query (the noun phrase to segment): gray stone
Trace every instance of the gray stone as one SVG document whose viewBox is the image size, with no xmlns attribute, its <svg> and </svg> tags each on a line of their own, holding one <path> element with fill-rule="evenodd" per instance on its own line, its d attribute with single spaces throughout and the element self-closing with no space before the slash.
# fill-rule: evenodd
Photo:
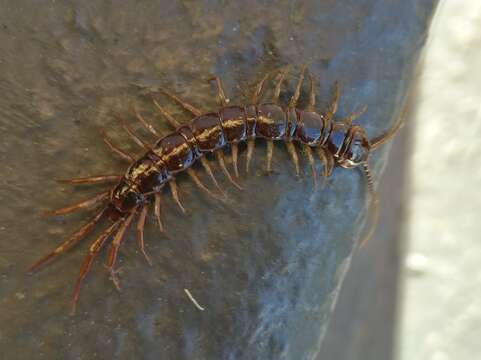
<svg viewBox="0 0 481 360">
<path fill-rule="evenodd" d="M 285 64 L 307 64 L 317 79 L 318 110 L 325 108 L 334 80 L 339 80 L 343 89 L 338 118 L 367 103 L 369 110 L 359 121 L 373 138 L 393 125 L 411 80 L 437 0 L 405 1 L 346 0 L 262 3 L 257 1 L 141 2 L 137 1 L 40 4 L 26 0 L 0 4 L 0 91 L 1 163 L 0 208 L 0 346 L 3 358 L 122 359 L 310 359 L 316 356 L 334 302 L 357 240 L 361 236 L 366 218 L 365 182 L 358 171 L 336 170 L 323 189 L 314 193 L 305 160 L 304 176 L 297 180 L 283 146 L 275 147 L 273 176 L 263 176 L 265 145 L 258 143 L 255 160 L 256 173 L 241 178 L 246 191 L 238 192 L 224 180 L 232 206 L 223 208 L 207 199 L 183 176 L 179 177 L 183 199 L 191 214 L 185 218 L 165 195 L 163 215 L 171 240 L 160 237 L 150 216 L 145 235 L 154 265 L 149 268 L 136 249 L 134 231 L 129 232 L 120 255 L 122 293 L 115 291 L 102 265 L 104 254 L 98 259 L 82 291 L 76 317 L 68 317 L 69 298 L 80 263 L 92 237 L 32 277 L 24 270 L 40 256 L 45 254 L 89 216 L 84 213 L 52 219 L 38 218 L 40 210 L 60 207 L 100 191 L 95 187 L 66 188 L 54 179 L 124 171 L 124 164 L 112 158 L 100 141 L 99 130 L 104 127 L 123 148 L 136 151 L 113 118 L 116 111 L 128 115 L 128 103 L 133 101 L 158 128 L 167 131 L 166 122 L 156 115 L 145 94 L 159 86 L 168 87 L 204 110 L 216 109 L 216 102 L 207 80 L 213 73 L 221 76 L 232 102 L 247 102 L 246 95 L 265 72 Z M 387 146 L 372 161 L 377 176 L 385 163 Z M 206 310 L 199 311 L 182 290 L 187 288 Z M 284 100 L 291 94 L 296 75 L 290 76 Z M 187 114 L 174 110 L 180 121 L 188 121 Z"/>
</svg>

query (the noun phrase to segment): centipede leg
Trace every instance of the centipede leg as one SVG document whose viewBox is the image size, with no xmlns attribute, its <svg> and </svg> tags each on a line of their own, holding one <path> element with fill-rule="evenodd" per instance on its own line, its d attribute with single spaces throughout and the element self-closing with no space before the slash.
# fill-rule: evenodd
<svg viewBox="0 0 481 360">
<path fill-rule="evenodd" d="M 143 237 L 144 231 L 144 229 L 146 218 L 148 211 L 148 203 L 145 203 L 142 207 L 137 224 L 136 228 L 137 238 L 137 242 L 140 250 L 149 265 L 152 265 L 152 262 L 150 258 L 147 254 L 145 250 L 144 235 Z"/>
<path fill-rule="evenodd" d="M 134 161 L 134 157 L 113 145 L 113 144 L 106 134 L 105 131 L 101 131 L 101 135 L 103 140 L 106 144 L 110 150 L 119 156 L 123 159 L 130 163 Z"/>
<path fill-rule="evenodd" d="M 238 164 L 238 145 L 237 143 L 233 143 L 231 144 L 232 158 L 232 162 L 234 170 L 234 175 L 235 173 L 236 178 L 239 178 Z"/>
<path fill-rule="evenodd" d="M 176 202 L 183 214 L 187 214 L 187 212 L 183 205 L 182 204 L 179 198 L 178 191 L 178 187 L 176 181 L 175 183 L 175 179 L 173 179 L 169 181 L 169 184 L 172 196 L 175 202 Z"/>
<path fill-rule="evenodd" d="M 70 184 L 74 185 L 81 184 L 90 184 L 105 183 L 116 182 L 120 180 L 122 176 L 114 175 L 100 175 L 98 176 L 94 176 L 81 178 L 61 179 L 56 181 L 63 184 Z"/>
<path fill-rule="evenodd" d="M 219 165 L 224 173 L 228 179 L 237 189 L 242 190 L 244 189 L 232 178 L 232 177 L 227 168 L 225 164 L 224 154 L 223 154 L 222 150 L 218 150 L 217 152 L 216 150 L 216 155 Z"/>
<path fill-rule="evenodd" d="M 280 94 L 282 84 L 284 80 L 286 75 L 288 72 L 290 68 L 290 66 L 286 66 L 280 73 L 278 76 L 278 78 L 275 87 L 273 97 L 273 102 L 276 103 L 278 102 Z"/>
<path fill-rule="evenodd" d="M 196 108 L 192 105 L 183 100 L 177 96 L 173 94 L 162 88 L 159 88 L 159 90 L 171 99 L 178 103 L 181 106 L 186 110 L 195 116 L 198 116 L 202 114 L 200 110 Z"/>
<path fill-rule="evenodd" d="M 221 187 L 219 185 L 214 175 L 211 167 L 210 166 L 209 162 L 206 157 L 201 157 L 200 159 L 202 165 L 206 171 L 206 172 L 215 186 L 224 197 L 225 195 L 225 194 Z"/>
<path fill-rule="evenodd" d="M 250 163 L 252 159 L 255 146 L 255 140 L 253 139 L 248 139 L 247 142 L 247 149 L 246 168 L 246 173 L 250 172 L 249 171 Z"/>
<path fill-rule="evenodd" d="M 208 195 L 214 199 L 217 200 L 222 201 L 222 199 L 218 196 L 210 191 L 201 181 L 194 170 L 192 168 L 188 168 L 187 171 L 188 175 L 192 178 L 196 186 L 203 191 Z"/>
<path fill-rule="evenodd" d="M 273 140 L 268 139 L 270 140 L 267 140 L 267 154 L 266 159 L 267 161 L 266 166 L 266 170 L 269 175 L 272 171 L 272 166 L 273 148 L 274 147 Z"/>
<path fill-rule="evenodd" d="M 100 220 L 104 215 L 106 210 L 105 208 L 100 211 L 92 218 L 88 222 L 83 225 L 76 231 L 66 240 L 59 245 L 50 253 L 40 259 L 33 264 L 27 271 L 32 272 L 62 253 L 70 249 L 85 237 L 89 233 L 91 232 L 93 228 Z"/>
<path fill-rule="evenodd" d="M 367 111 L 367 105 L 364 105 L 358 110 L 344 118 L 340 121 L 346 125 L 346 127 L 350 127 L 355 119 L 359 117 Z"/>
<path fill-rule="evenodd" d="M 122 242 L 124 238 L 125 233 L 129 226 L 135 214 L 137 209 L 135 207 L 128 216 L 128 217 L 121 222 L 120 227 L 115 235 L 114 239 L 111 243 L 109 249 L 107 257 L 107 267 L 111 275 L 111 278 L 116 288 L 120 291 L 120 286 L 114 268 L 117 259 L 118 251 Z"/>
<path fill-rule="evenodd" d="M 80 293 L 81 286 L 83 281 L 86 277 L 95 258 L 104 246 L 106 242 L 109 237 L 115 230 L 119 224 L 119 220 L 111 225 L 105 230 L 102 233 L 91 245 L 89 248 L 89 251 L 84 260 L 80 268 L 74 288 L 71 303 L 71 315 L 74 315 L 76 311 L 76 306 Z"/>
<path fill-rule="evenodd" d="M 276 72 L 281 71 L 286 68 L 290 68 L 288 64 L 287 66 L 276 69 L 265 74 L 263 78 L 256 84 L 252 99 L 252 104 L 257 104 L 262 92 L 265 83 L 269 77 L 271 75 Z"/>
<path fill-rule="evenodd" d="M 338 81 L 336 81 L 334 85 L 334 89 L 332 94 L 331 97 L 330 103 L 328 107 L 328 109 L 325 115 L 325 117 L 327 121 L 328 122 L 333 121 L 332 120 L 334 116 L 337 111 L 340 97 L 340 86 Z"/>
<path fill-rule="evenodd" d="M 325 179 L 330 176 L 335 166 L 333 156 L 322 148 L 322 147 L 318 146 L 317 148 L 316 146 L 316 151 L 319 158 L 323 165 L 323 169 L 322 176 L 323 176 L 322 185 L 323 187 L 325 184 Z"/>
<path fill-rule="evenodd" d="M 212 77 L 214 78 L 209 79 L 209 81 L 215 80 L 216 82 L 217 93 L 217 97 L 221 106 L 223 107 L 227 106 L 227 104 L 231 101 L 226 97 L 220 77 L 216 76 Z"/>
<path fill-rule="evenodd" d="M 92 207 L 97 204 L 107 199 L 109 195 L 109 190 L 96 195 L 93 197 L 75 204 L 57 210 L 47 211 L 42 214 L 45 216 L 54 216 L 63 215 L 83 209 L 86 209 Z"/>
<path fill-rule="evenodd" d="M 295 146 L 291 141 L 285 141 L 286 145 L 289 155 L 290 155 L 295 167 L 296 176 L 300 176 L 300 171 L 299 160 Z"/>
<path fill-rule="evenodd" d="M 301 71 L 299 77 L 294 94 L 291 98 L 289 103 L 289 107 L 294 108 L 297 106 L 297 103 L 300 96 L 300 94 L 302 83 L 304 79 L 304 76 L 307 65 L 303 65 L 301 69 Z"/>
<path fill-rule="evenodd" d="M 143 127 L 156 137 L 159 137 L 160 135 L 150 123 L 146 120 L 143 117 L 138 111 L 134 104 L 132 102 L 130 106 L 132 108 L 131 109 L 134 113 L 137 120 L 141 123 Z"/>
<path fill-rule="evenodd" d="M 172 128 L 173 127 L 175 129 L 181 126 L 181 124 L 168 112 L 157 102 L 153 96 L 152 95 L 152 100 L 154 104 L 157 109 L 168 121 Z"/>
<path fill-rule="evenodd" d="M 315 164 L 314 156 L 312 150 L 310 146 L 304 144 L 303 147 L 304 152 L 305 152 L 309 162 L 311 169 L 313 180 L 314 191 L 317 191 L 317 175 L 316 171 Z"/>
<path fill-rule="evenodd" d="M 307 107 L 306 108 L 307 111 L 314 111 L 316 98 L 315 91 L 314 83 L 314 79 L 311 73 L 309 71 L 309 93 L 308 98 L 309 98 Z"/>
<path fill-rule="evenodd" d="M 165 234 L 165 232 L 163 224 L 161 220 L 161 197 L 160 193 L 156 192 L 155 195 L 154 213 L 156 218 L 159 229 L 159 231 L 162 233 L 160 234 Z"/>
<path fill-rule="evenodd" d="M 135 133 L 133 129 L 126 123 L 124 119 L 123 119 L 118 115 L 117 114 L 117 118 L 120 123 L 122 127 L 127 133 L 132 140 L 139 146 L 143 148 L 145 150 L 150 150 L 150 146 L 139 138 Z"/>
</svg>

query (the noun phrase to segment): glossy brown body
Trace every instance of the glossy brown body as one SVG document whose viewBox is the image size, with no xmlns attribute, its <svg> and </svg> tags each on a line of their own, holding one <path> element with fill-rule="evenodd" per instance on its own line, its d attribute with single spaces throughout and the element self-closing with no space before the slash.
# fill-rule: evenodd
<svg viewBox="0 0 481 360">
<path fill-rule="evenodd" d="M 294 141 L 313 147 L 321 145 L 336 158 L 343 147 L 347 147 L 348 133 L 351 127 L 325 120 L 324 116 L 312 111 L 301 110 L 294 108 L 285 108 L 273 103 L 266 103 L 257 105 L 223 107 L 216 113 L 208 113 L 195 117 L 190 123 L 179 128 L 174 132 L 156 141 L 151 150 L 145 153 L 143 157 L 132 164 L 111 194 L 111 204 L 109 215 L 113 220 L 129 212 L 136 206 L 144 202 L 147 194 L 158 191 L 162 187 L 176 174 L 189 168 L 201 157 L 225 147 L 229 144 L 243 142 L 249 139 L 262 138 L 272 140 Z"/>
</svg>

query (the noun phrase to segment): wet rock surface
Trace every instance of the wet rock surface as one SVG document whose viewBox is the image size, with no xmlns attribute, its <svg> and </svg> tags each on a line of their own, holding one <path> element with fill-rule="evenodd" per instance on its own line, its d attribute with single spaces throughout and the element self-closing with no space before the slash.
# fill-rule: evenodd
<svg viewBox="0 0 481 360">
<path fill-rule="evenodd" d="M 57 218 L 38 218 L 39 211 L 69 204 L 100 191 L 101 186 L 70 188 L 56 183 L 54 179 L 122 172 L 126 165 L 112 156 L 101 142 L 98 130 L 105 128 L 119 146 L 141 155 L 117 124 L 114 116 L 117 111 L 133 122 L 128 105 L 132 101 L 159 130 L 168 131 L 167 123 L 155 112 L 147 95 L 159 86 L 168 87 L 207 112 L 217 107 L 212 86 L 206 81 L 213 73 L 221 76 L 232 103 L 245 103 L 254 83 L 267 72 L 285 64 L 295 65 L 281 98 L 285 101 L 292 93 L 298 67 L 306 62 L 317 79 L 318 110 L 324 109 L 335 79 L 343 86 L 338 118 L 366 103 L 370 110 L 359 120 L 371 137 L 384 132 L 395 120 L 421 50 L 436 1 L 353 1 L 259 2 L 252 1 L 227 3 L 215 1 L 187 2 L 52 3 L 45 7 L 29 1 L 1 5 L 0 116 L 2 176 L 0 187 L 0 305 L 0 345 L 4 358 L 55 358 L 78 359 L 106 358 L 187 359 L 308 359 L 316 357 L 336 295 L 365 221 L 365 182 L 357 171 L 336 170 L 323 189 L 314 193 L 305 160 L 303 176 L 297 180 L 283 145 L 274 147 L 274 175 L 264 176 L 265 146 L 259 141 L 255 155 L 255 172 L 241 178 L 245 191 L 239 192 L 223 180 L 220 184 L 228 190 L 230 206 L 221 206 L 207 199 L 186 177 L 179 177 L 183 200 L 191 215 L 183 217 L 166 193 L 163 202 L 163 219 L 171 239 L 160 236 L 150 215 L 145 236 L 154 266 L 149 267 L 136 248 L 134 232 L 130 231 L 120 253 L 121 294 L 116 291 L 102 265 L 105 254 L 99 257 L 83 289 L 76 317 L 68 317 L 69 299 L 78 268 L 93 236 L 32 277 L 24 269 L 55 246 L 90 216 L 84 212 Z M 156 96 L 181 122 L 190 119 L 163 97 Z M 371 160 L 378 175 L 384 163 L 387 146 Z M 205 310 L 198 310 L 183 291 L 188 289 Z"/>
</svg>

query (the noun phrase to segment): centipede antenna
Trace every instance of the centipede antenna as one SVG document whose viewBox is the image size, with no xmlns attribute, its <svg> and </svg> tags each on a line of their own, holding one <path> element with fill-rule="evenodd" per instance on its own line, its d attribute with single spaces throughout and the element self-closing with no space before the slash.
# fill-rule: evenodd
<svg viewBox="0 0 481 360">
<path fill-rule="evenodd" d="M 130 104 L 130 108 L 132 112 L 133 111 L 137 120 L 142 124 L 142 126 L 152 134 L 157 137 L 161 136 L 160 135 L 150 123 L 143 118 L 143 117 L 138 111 L 136 107 L 132 101 Z"/>
<path fill-rule="evenodd" d="M 106 212 L 107 208 L 103 208 L 92 218 L 88 222 L 83 225 L 76 231 L 66 240 L 60 244 L 50 253 L 40 259 L 30 266 L 30 268 L 26 271 L 30 273 L 36 270 L 62 253 L 70 249 L 85 237 L 102 218 Z"/>
<path fill-rule="evenodd" d="M 99 203 L 107 199 L 110 192 L 106 191 L 96 195 L 94 197 L 90 198 L 69 206 L 55 210 L 47 211 L 42 214 L 44 216 L 54 216 L 63 215 L 74 212 L 80 210 L 90 208 Z"/>
<path fill-rule="evenodd" d="M 151 96 L 151 98 L 154 104 L 157 109 L 168 121 L 172 128 L 173 127 L 175 129 L 181 126 L 181 124 L 168 112 L 159 104 L 153 96 Z"/>
<path fill-rule="evenodd" d="M 122 176 L 114 175 L 97 175 L 99 176 L 94 176 L 81 178 L 61 179 L 57 180 L 57 182 L 64 184 L 69 184 L 73 185 L 82 184 L 92 184 L 105 183 L 116 182 L 120 180 Z"/>
<path fill-rule="evenodd" d="M 78 277 L 75 284 L 71 302 L 71 310 L 70 315 L 74 315 L 76 311 L 76 306 L 80 293 L 81 286 L 83 281 L 86 277 L 96 256 L 104 246 L 106 242 L 109 237 L 115 230 L 119 224 L 121 220 L 120 220 L 110 225 L 106 230 L 105 229 L 95 242 L 93 242 L 89 248 L 89 251 L 85 257 L 83 262 L 80 268 Z"/>
<path fill-rule="evenodd" d="M 365 236 L 360 243 L 359 247 L 364 247 L 372 237 L 379 219 L 379 211 L 378 198 L 374 188 L 374 182 L 370 170 L 368 163 L 364 162 L 362 165 L 362 169 L 366 179 L 368 192 L 370 196 L 370 206 L 369 206 L 372 218 L 368 233 Z"/>
</svg>

